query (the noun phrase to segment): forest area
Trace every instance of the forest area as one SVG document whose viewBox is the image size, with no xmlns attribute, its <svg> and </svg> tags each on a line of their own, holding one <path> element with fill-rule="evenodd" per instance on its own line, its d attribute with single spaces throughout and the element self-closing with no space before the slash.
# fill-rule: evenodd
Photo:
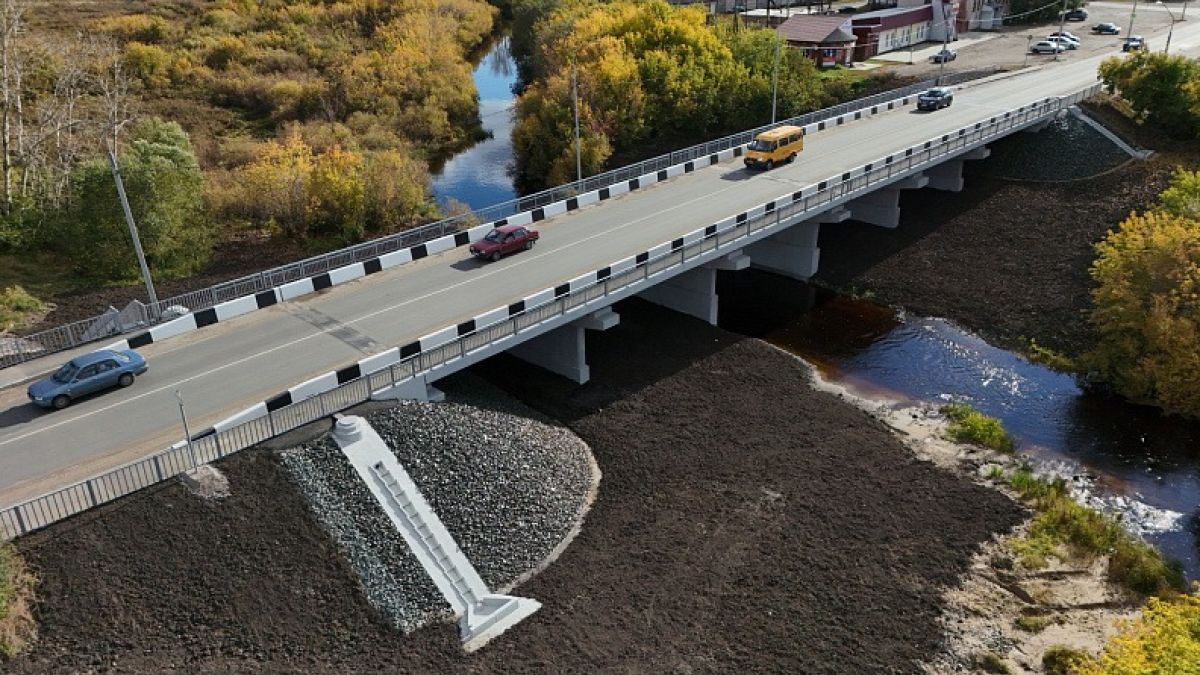
<svg viewBox="0 0 1200 675">
<path fill-rule="evenodd" d="M 510 30 L 524 88 L 516 102 L 512 177 L 523 194 L 574 179 L 572 67 L 578 75 L 584 175 L 770 121 L 775 60 L 779 59 L 778 110 L 781 119 L 892 85 L 888 78 L 817 72 L 809 60 L 779 45 L 774 31 L 746 28 L 728 17 L 709 17 L 701 6 L 674 7 L 661 0 L 515 0 L 493 4 L 478 0 L 173 0 L 165 2 L 103 0 L 67 5 L 41 0 L 0 0 L 0 156 L 0 330 L 27 331 L 57 324 L 47 302 L 63 302 L 72 290 L 137 283 L 138 269 L 108 163 L 109 148 L 116 156 L 154 279 L 186 279 L 215 265 L 214 249 L 254 244 L 292 259 L 416 226 L 461 211 L 459 205 L 438 206 L 430 192 L 430 166 L 483 137 L 472 65 L 499 31 Z"/>
</svg>

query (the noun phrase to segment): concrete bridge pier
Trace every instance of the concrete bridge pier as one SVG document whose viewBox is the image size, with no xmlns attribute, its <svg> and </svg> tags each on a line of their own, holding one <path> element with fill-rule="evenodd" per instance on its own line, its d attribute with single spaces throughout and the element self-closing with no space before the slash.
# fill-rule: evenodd
<svg viewBox="0 0 1200 675">
<path fill-rule="evenodd" d="M 979 147 L 963 154 L 953 159 L 933 167 L 925 172 L 929 179 L 928 187 L 938 190 L 956 192 L 960 192 L 964 186 L 964 180 L 962 174 L 963 165 L 969 160 L 981 160 L 990 156 L 990 149 L 985 147 Z"/>
<path fill-rule="evenodd" d="M 515 346 L 508 350 L 513 356 L 567 378 L 579 384 L 583 384 L 590 380 L 590 369 L 586 361 L 586 330 L 607 330 L 619 324 L 619 315 L 608 307 Z"/>
<path fill-rule="evenodd" d="M 885 187 L 851 201 L 847 205 L 853 219 L 869 224 L 890 229 L 896 228 L 899 224 L 900 211 L 899 198 L 902 190 L 920 189 L 928 185 L 931 180 L 922 173 L 902 179 Z"/>
<path fill-rule="evenodd" d="M 802 221 L 782 231 L 748 246 L 746 250 L 752 261 L 752 266 L 788 277 L 804 281 L 816 273 L 819 263 L 820 250 L 818 244 L 819 229 L 821 224 L 833 224 L 843 222 L 851 217 L 851 212 L 844 207 L 840 206 L 813 218 Z"/>
<path fill-rule="evenodd" d="M 716 291 L 716 266 L 706 265 L 684 272 L 641 292 L 638 296 L 653 303 L 707 322 L 711 325 L 716 325 L 718 318 L 718 301 Z M 741 264 L 740 260 L 728 264 Z"/>
</svg>

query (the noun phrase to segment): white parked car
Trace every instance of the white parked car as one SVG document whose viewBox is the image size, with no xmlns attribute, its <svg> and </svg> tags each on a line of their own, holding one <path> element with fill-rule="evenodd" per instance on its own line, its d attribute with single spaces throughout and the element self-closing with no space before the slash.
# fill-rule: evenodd
<svg viewBox="0 0 1200 675">
<path fill-rule="evenodd" d="M 1062 44 L 1046 40 L 1044 40 L 1032 44 L 1030 48 L 1030 52 L 1035 54 L 1052 53 L 1060 53 L 1066 50 L 1066 47 Z"/>
<path fill-rule="evenodd" d="M 1073 50 L 1077 49 L 1080 45 L 1079 41 L 1070 39 L 1070 38 L 1063 36 L 1051 36 L 1046 39 L 1048 41 L 1063 45 L 1066 49 Z"/>
<path fill-rule="evenodd" d="M 1050 33 L 1050 37 L 1063 37 L 1067 38 L 1076 42 L 1081 42 L 1081 38 L 1079 36 L 1075 35 L 1069 31 L 1063 31 L 1059 32 Z"/>
</svg>

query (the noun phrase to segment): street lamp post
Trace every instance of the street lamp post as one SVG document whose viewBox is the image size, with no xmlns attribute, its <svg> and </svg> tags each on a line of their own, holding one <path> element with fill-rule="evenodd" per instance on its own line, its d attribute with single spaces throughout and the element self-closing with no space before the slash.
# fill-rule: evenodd
<svg viewBox="0 0 1200 675">
<path fill-rule="evenodd" d="M 945 65 L 947 60 L 946 56 L 950 36 L 949 5 L 948 0 L 942 0 L 941 5 L 941 9 L 943 16 L 943 48 L 942 53 L 938 55 L 940 63 L 938 76 L 935 83 L 940 86 L 944 73 Z"/>
<path fill-rule="evenodd" d="M 1157 4 L 1163 7 L 1164 10 L 1167 11 L 1171 21 L 1169 28 L 1168 34 L 1164 48 L 1164 54 L 1168 54 L 1173 33 L 1173 27 L 1176 20 L 1170 9 L 1160 0 L 1156 0 Z"/>
<path fill-rule="evenodd" d="M 177 400 L 182 423 L 185 435 L 185 441 L 192 458 L 193 464 L 198 466 L 192 447 L 192 440 L 185 412 L 183 398 L 179 389 L 175 389 L 175 396 Z"/>
<path fill-rule="evenodd" d="M 152 314 L 158 316 L 158 300 L 141 243 L 140 238 L 124 187 L 114 147 L 111 143 L 108 148 L 108 158 L 112 175 L 116 186 L 119 198 L 133 243 L 135 252 L 147 291 Z"/>
<path fill-rule="evenodd" d="M 1029 56 L 1031 47 L 1032 40 L 1034 36 L 1031 34 L 1027 36 L 1027 48 L 1025 51 L 1025 57 L 1023 67 L 1028 65 Z"/>
<path fill-rule="evenodd" d="M 1063 0 L 1063 5 L 1060 20 L 1059 36 L 1061 36 L 1065 28 L 1065 22 L 1067 10 L 1067 0 Z M 1060 50 L 1056 49 L 1054 55 L 1054 59 L 1056 62 L 1059 58 Z M 1063 46 L 1065 50 L 1066 45 Z"/>
<path fill-rule="evenodd" d="M 775 124 L 777 115 L 777 94 L 778 74 L 780 62 L 781 48 L 781 40 L 776 32 L 775 39 L 775 56 L 772 81 L 772 105 L 771 124 Z"/>
<path fill-rule="evenodd" d="M 572 68 L 571 73 L 573 104 L 574 118 L 575 153 L 578 183 L 582 181 L 581 157 L 581 144 L 579 124 L 579 113 L 577 79 L 577 72 L 575 60 L 572 58 Z"/>
</svg>

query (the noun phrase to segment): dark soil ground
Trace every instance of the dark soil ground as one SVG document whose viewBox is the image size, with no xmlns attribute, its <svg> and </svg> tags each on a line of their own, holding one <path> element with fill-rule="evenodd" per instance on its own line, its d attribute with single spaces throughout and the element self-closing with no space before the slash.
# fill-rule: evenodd
<svg viewBox="0 0 1200 675">
<path fill-rule="evenodd" d="M 925 190 L 901 193 L 901 224 L 893 231 L 855 222 L 823 227 L 820 234 L 821 260 L 815 283 L 861 295 L 923 315 L 948 318 L 1000 344 L 1023 351 L 1030 340 L 1072 356 L 1084 352 L 1094 341 L 1087 317 L 1092 285 L 1088 270 L 1094 257 L 1093 245 L 1134 210 L 1141 211 L 1154 202 L 1178 165 L 1196 166 L 1197 144 L 1180 144 L 1135 124 L 1105 106 L 1097 107 L 1105 122 L 1139 145 L 1160 152 L 1148 161 L 1135 161 L 1095 178 L 1060 182 L 1031 182 L 991 177 L 987 161 L 966 163 L 966 187 L 960 194 Z M 1020 133 L 1000 143 L 1023 143 L 1028 139 Z"/>
<path fill-rule="evenodd" d="M 234 493 L 222 503 L 203 502 L 176 484 L 142 493 L 22 539 L 19 548 L 40 576 L 41 641 L 32 653 L 6 666 L 11 673 L 130 672 L 662 673 L 667 672 L 873 673 L 910 672 L 940 644 L 940 593 L 957 582 L 978 544 L 1022 521 L 1024 511 L 1000 494 L 916 460 L 881 423 L 846 403 L 808 387 L 803 365 L 775 349 L 635 300 L 620 306 L 621 326 L 587 338 L 593 383 L 580 387 L 511 358 L 497 357 L 476 372 L 569 426 L 592 446 L 605 478 L 581 534 L 556 563 L 515 592 L 543 601 L 544 609 L 473 656 L 459 652 L 454 627 L 438 626 L 404 637 L 387 629 L 366 604 L 356 582 L 268 452 L 246 452 L 223 463 Z"/>
</svg>

